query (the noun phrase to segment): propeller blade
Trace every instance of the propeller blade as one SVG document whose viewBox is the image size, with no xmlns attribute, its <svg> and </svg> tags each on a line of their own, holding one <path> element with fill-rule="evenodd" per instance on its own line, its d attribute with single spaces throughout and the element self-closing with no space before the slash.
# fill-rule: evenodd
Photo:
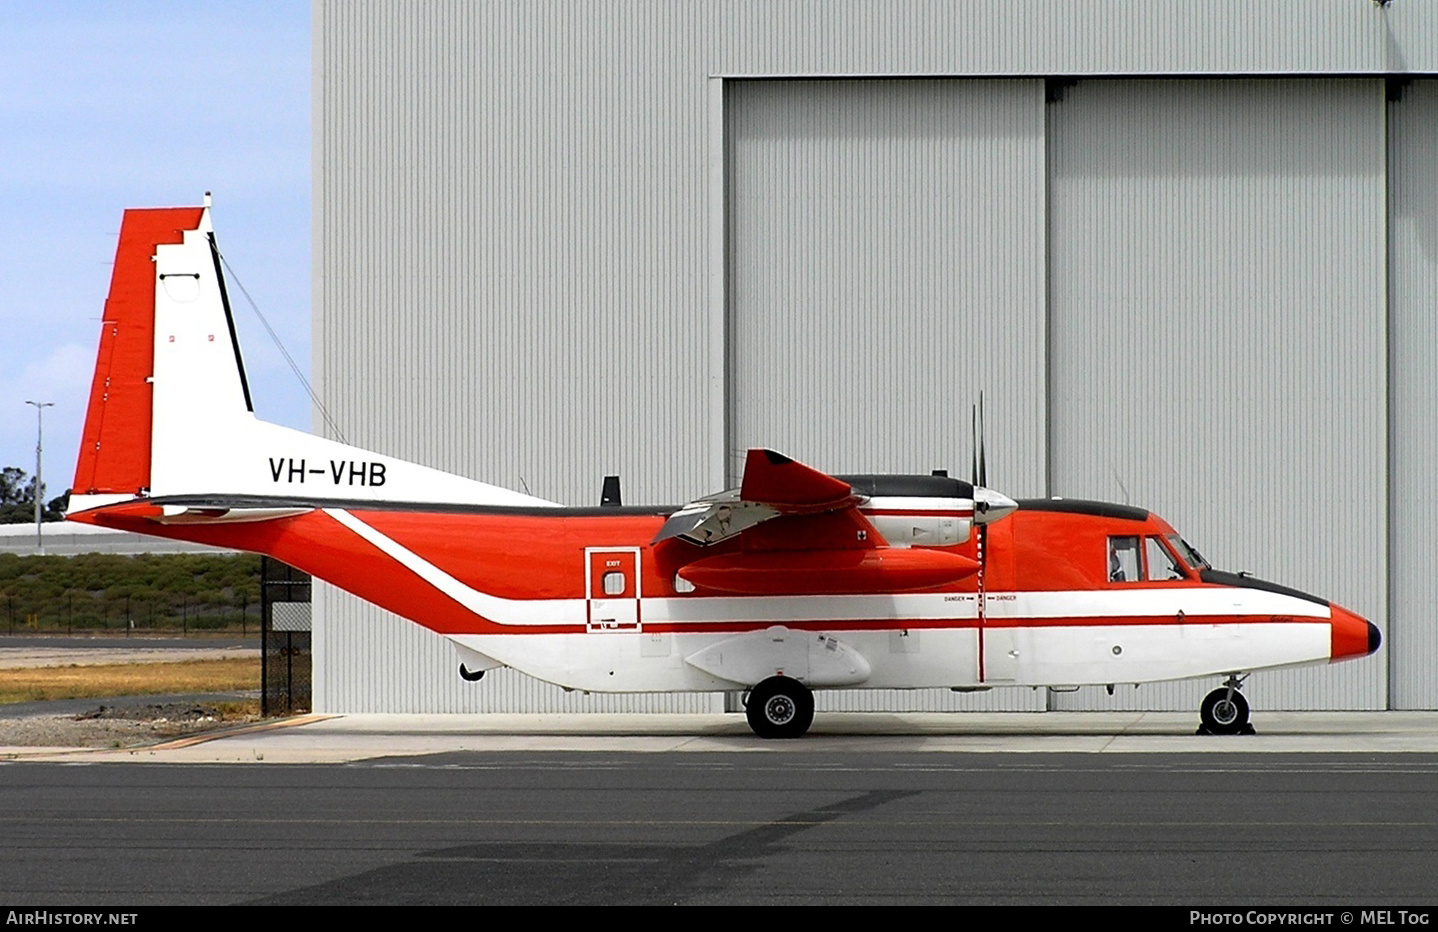
<svg viewBox="0 0 1438 932">
<path fill-rule="evenodd" d="M 971 405 L 971 442 L 972 460 L 971 485 L 979 486 L 978 440 L 977 411 L 977 406 Z"/>
<path fill-rule="evenodd" d="M 978 409 L 978 485 L 987 487 L 984 437 L 984 396 L 981 390 Z"/>
</svg>

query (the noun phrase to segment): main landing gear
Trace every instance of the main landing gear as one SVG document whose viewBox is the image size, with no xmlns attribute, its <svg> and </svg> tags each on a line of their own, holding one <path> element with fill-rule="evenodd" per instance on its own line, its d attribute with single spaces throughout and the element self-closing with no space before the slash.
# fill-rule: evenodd
<svg viewBox="0 0 1438 932">
<path fill-rule="evenodd" d="M 1238 691 L 1244 679 L 1237 674 L 1231 674 L 1224 685 L 1208 694 L 1200 706 L 1201 723 L 1197 733 L 1211 735 L 1255 734 L 1254 727 L 1249 723 L 1250 708 L 1244 696 Z"/>
<path fill-rule="evenodd" d="M 796 680 L 783 676 L 774 676 L 760 682 L 750 690 L 745 701 L 748 724 L 756 735 L 762 738 L 798 738 L 804 735 L 812 723 L 814 712 L 814 699 L 812 691 Z"/>
</svg>

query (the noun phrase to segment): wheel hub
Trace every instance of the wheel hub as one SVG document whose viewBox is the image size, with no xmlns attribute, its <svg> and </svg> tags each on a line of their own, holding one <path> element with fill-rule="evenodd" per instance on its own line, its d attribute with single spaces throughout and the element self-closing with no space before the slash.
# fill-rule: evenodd
<svg viewBox="0 0 1438 932">
<path fill-rule="evenodd" d="M 767 720 L 776 725 L 784 725 L 791 721 L 796 713 L 796 705 L 788 696 L 778 695 L 770 698 L 764 705 L 764 712 Z"/>
</svg>

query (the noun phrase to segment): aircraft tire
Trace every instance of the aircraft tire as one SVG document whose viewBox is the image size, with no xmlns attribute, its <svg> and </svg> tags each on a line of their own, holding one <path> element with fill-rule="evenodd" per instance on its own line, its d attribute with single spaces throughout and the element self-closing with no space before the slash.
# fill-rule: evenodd
<svg viewBox="0 0 1438 932">
<path fill-rule="evenodd" d="M 769 739 L 786 739 L 803 737 L 812 723 L 814 712 L 814 700 L 812 692 L 802 684 L 790 677 L 776 676 L 762 681 L 750 690 L 746 705 L 746 717 L 751 728 L 758 737 Z"/>
<path fill-rule="evenodd" d="M 1250 712 L 1249 705 L 1241 693 L 1234 691 L 1230 702 L 1228 687 L 1220 687 L 1207 695 L 1200 706 L 1200 716 L 1203 727 L 1210 734 L 1230 735 L 1239 733 L 1248 725 Z"/>
</svg>

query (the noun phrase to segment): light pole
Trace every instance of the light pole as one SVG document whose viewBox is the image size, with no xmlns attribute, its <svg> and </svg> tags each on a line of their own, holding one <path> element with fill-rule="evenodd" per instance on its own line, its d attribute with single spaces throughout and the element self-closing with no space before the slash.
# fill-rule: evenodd
<svg viewBox="0 0 1438 932">
<path fill-rule="evenodd" d="M 54 405 L 55 403 L 26 400 L 27 404 L 35 406 L 37 411 L 37 441 L 36 452 L 35 497 L 35 513 L 37 544 L 37 554 L 43 555 L 42 517 L 43 503 L 42 460 L 43 438 L 43 409 Z"/>
</svg>

